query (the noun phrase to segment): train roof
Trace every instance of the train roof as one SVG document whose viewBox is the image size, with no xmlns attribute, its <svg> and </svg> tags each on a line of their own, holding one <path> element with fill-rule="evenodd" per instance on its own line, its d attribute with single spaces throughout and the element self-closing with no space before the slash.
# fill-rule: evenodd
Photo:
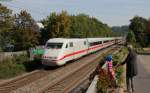
<svg viewBox="0 0 150 93">
<path fill-rule="evenodd" d="M 89 43 L 91 41 L 99 41 L 100 40 L 101 41 L 112 40 L 116 38 L 109 37 L 107 38 L 88 38 Z"/>
<path fill-rule="evenodd" d="M 116 37 L 109 37 L 105 38 L 53 38 L 48 40 L 48 42 L 61 42 L 74 41 L 83 41 L 87 39 L 89 40 L 87 41 L 95 41 L 102 40 L 100 41 L 111 40 L 116 39 Z"/>
<path fill-rule="evenodd" d="M 83 39 L 83 41 L 87 39 L 82 38 L 84 39 L 76 38 L 51 38 L 53 39 L 49 39 L 48 42 L 61 42 L 74 41 L 82 41 Z"/>
</svg>

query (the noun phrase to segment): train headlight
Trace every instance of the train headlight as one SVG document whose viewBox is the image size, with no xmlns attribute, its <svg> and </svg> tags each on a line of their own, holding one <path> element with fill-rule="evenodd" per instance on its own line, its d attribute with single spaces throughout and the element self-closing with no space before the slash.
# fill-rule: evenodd
<svg viewBox="0 0 150 93">
<path fill-rule="evenodd" d="M 57 59 L 57 57 L 50 57 L 53 59 Z"/>
<path fill-rule="evenodd" d="M 56 57 L 46 57 L 51 60 L 56 60 L 58 58 Z"/>
<path fill-rule="evenodd" d="M 46 56 L 42 56 L 42 58 L 50 59 L 54 60 L 58 58 L 56 57 L 52 57 Z"/>
</svg>

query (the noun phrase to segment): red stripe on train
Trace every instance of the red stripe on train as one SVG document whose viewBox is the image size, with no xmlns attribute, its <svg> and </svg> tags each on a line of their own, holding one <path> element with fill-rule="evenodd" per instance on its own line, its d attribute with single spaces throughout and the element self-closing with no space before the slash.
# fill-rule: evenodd
<svg viewBox="0 0 150 93">
<path fill-rule="evenodd" d="M 89 51 L 90 50 L 91 50 L 102 47 L 106 45 L 110 45 L 108 44 L 110 43 L 103 45 L 98 45 L 91 47 L 88 49 L 86 49 L 74 52 L 66 55 L 59 59 L 57 60 L 61 60 L 68 57 L 78 54 Z"/>
</svg>

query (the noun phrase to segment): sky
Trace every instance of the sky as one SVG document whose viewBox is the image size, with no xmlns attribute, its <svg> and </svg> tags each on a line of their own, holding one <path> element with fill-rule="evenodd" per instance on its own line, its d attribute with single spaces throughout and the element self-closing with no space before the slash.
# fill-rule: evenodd
<svg viewBox="0 0 150 93">
<path fill-rule="evenodd" d="M 109 25 L 110 26 L 116 26 L 127 25 L 131 22 L 129 20 L 136 16 L 136 15 L 141 16 L 145 18 L 149 18 L 150 16 L 150 0 L 5 0 L 0 0 L 0 3 L 8 7 L 14 11 L 14 13 L 19 13 L 19 11 L 23 9 L 28 11 L 32 16 L 34 19 L 38 21 L 47 17 L 51 12 L 55 12 L 59 13 L 63 10 L 65 10 L 70 14 L 75 14 L 83 13 L 88 15 L 92 17 L 94 17 L 98 19 L 104 23 Z"/>
</svg>

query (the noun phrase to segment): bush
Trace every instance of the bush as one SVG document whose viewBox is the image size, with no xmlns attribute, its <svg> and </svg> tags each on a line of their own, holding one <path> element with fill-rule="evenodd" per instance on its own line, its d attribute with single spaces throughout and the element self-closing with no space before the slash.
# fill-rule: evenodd
<svg viewBox="0 0 150 93">
<path fill-rule="evenodd" d="M 118 53 L 113 55 L 113 66 L 117 66 L 116 65 L 121 63 L 125 58 L 128 53 L 128 52 L 127 48 L 122 48 Z M 121 65 L 121 67 L 115 69 L 116 74 L 116 78 L 118 82 L 117 81 L 119 87 L 123 81 L 123 75 L 122 75 L 124 71 L 124 69 Z"/>
<path fill-rule="evenodd" d="M 123 75 L 122 75 L 124 71 L 123 67 L 120 67 L 116 69 L 116 75 L 117 85 L 120 86 L 121 86 L 121 85 L 123 81 Z"/>
<path fill-rule="evenodd" d="M 22 54 L 20 55 L 14 55 L 13 58 L 14 58 L 16 63 L 19 64 L 23 64 L 25 62 L 29 61 L 29 59 L 26 54 Z"/>
<path fill-rule="evenodd" d="M 120 59 L 118 55 L 113 55 L 113 66 L 116 66 L 120 61 Z"/>
<path fill-rule="evenodd" d="M 98 93 L 106 93 L 107 90 L 109 86 L 109 81 L 107 73 L 105 70 L 101 69 L 99 75 L 100 73 L 99 77 L 99 81 L 98 79 L 97 85 Z"/>
<path fill-rule="evenodd" d="M 39 59 L 35 59 L 32 61 L 24 62 L 24 64 L 23 64 L 25 68 L 26 72 L 28 72 L 32 71 L 36 69 L 40 69 L 41 65 L 42 67 L 41 60 Z"/>
<path fill-rule="evenodd" d="M 0 65 L 0 78 L 8 78 L 13 77 L 24 72 L 25 70 L 24 66 L 22 64 L 18 64 L 16 63 L 14 58 L 8 58 L 4 60 Z"/>
<path fill-rule="evenodd" d="M 5 78 L 10 78 L 16 76 L 25 72 L 32 71 L 40 67 L 38 66 L 41 66 L 41 61 L 37 59 L 33 61 L 30 61 L 28 57 L 26 56 L 28 55 L 22 54 L 20 55 L 15 55 L 11 58 L 6 58 L 8 59 L 2 60 L 4 61 L 0 63 L 0 79 Z"/>
<path fill-rule="evenodd" d="M 115 88 L 116 86 L 116 81 L 114 80 L 112 80 L 110 79 L 108 74 L 106 70 L 101 68 L 100 67 L 99 77 L 99 81 L 98 79 L 97 85 L 98 93 L 106 93 L 108 88 Z M 113 55 L 113 66 L 115 66 L 120 63 L 124 60 L 124 58 L 127 54 L 128 53 L 127 48 L 122 48 L 118 53 L 114 54 Z M 123 74 L 124 70 L 123 67 L 120 67 L 116 69 L 115 70 L 117 83 L 117 86 L 120 86 L 124 80 Z M 99 62 L 102 62 L 104 61 L 104 59 L 101 61 Z"/>
<path fill-rule="evenodd" d="M 116 85 L 115 81 L 111 79 L 107 73 L 108 72 L 104 69 L 101 69 L 99 75 L 99 81 L 98 79 L 97 85 L 98 93 L 106 93 L 108 88 L 114 88 Z"/>
</svg>

